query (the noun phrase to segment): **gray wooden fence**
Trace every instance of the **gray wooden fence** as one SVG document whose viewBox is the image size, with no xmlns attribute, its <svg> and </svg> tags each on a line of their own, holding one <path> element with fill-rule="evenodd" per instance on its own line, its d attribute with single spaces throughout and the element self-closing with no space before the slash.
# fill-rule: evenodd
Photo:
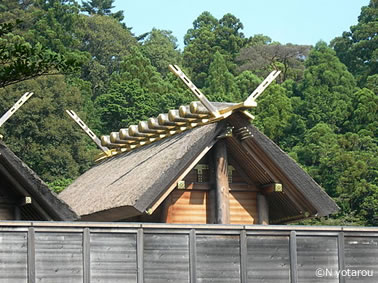
<svg viewBox="0 0 378 283">
<path fill-rule="evenodd" d="M 85 282 L 228 282 L 378 282 L 378 228 L 324 227 L 297 226 L 187 225 L 99 223 L 32 222 L 0 222 L 0 282 L 14 283 L 27 282 Z"/>
</svg>

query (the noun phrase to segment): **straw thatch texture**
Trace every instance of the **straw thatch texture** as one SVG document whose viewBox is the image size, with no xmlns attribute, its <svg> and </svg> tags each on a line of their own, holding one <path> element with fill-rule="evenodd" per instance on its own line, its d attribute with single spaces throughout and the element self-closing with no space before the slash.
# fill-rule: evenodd
<svg viewBox="0 0 378 283">
<path fill-rule="evenodd" d="M 101 218 L 101 213 L 108 220 L 124 219 L 131 216 L 142 213 L 151 206 L 154 202 L 172 183 L 201 152 L 205 147 L 211 143 L 223 128 L 223 123 L 216 123 L 193 129 L 124 154 L 106 160 L 86 172 L 60 194 L 61 198 L 67 202 L 81 216 L 97 213 L 97 219 Z M 130 215 L 123 215 L 118 211 L 122 211 Z M 129 206 L 135 209 L 121 209 Z"/>
</svg>

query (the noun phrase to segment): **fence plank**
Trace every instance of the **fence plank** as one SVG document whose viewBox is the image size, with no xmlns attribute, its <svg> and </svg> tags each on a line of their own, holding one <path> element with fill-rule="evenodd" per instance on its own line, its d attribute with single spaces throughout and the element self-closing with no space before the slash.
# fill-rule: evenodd
<svg viewBox="0 0 378 283">
<path fill-rule="evenodd" d="M 344 244 L 344 234 L 345 233 L 341 232 L 339 233 L 338 234 L 338 270 L 344 270 L 345 268 L 345 263 Z M 343 276 L 339 276 L 339 283 L 345 283 L 345 277 Z"/>
<path fill-rule="evenodd" d="M 35 232 L 33 227 L 29 227 L 28 231 L 27 248 L 27 260 L 28 278 L 28 282 L 31 283 L 35 283 L 35 236 Z"/>
<path fill-rule="evenodd" d="M 345 248 L 345 269 L 350 270 L 355 272 L 355 276 L 345 277 L 346 282 L 368 282 L 374 283 L 378 282 L 378 237 L 362 237 L 344 236 L 345 242 L 344 241 Z M 360 274 L 356 274 L 359 270 Z"/>
<path fill-rule="evenodd" d="M 196 283 L 196 254 L 197 256 L 196 247 L 196 234 L 194 229 L 192 229 L 191 228 L 189 238 L 190 236 L 189 243 L 189 248 L 190 270 L 190 282 L 192 283 Z"/>
<path fill-rule="evenodd" d="M 137 232 L 137 282 L 140 283 L 144 283 L 144 235 L 143 228 L 139 228 Z"/>
<path fill-rule="evenodd" d="M 320 236 L 316 237 L 312 236 L 297 236 L 297 260 L 299 264 L 297 268 L 298 272 L 298 282 L 321 282 L 334 283 L 339 282 L 337 277 L 338 263 L 338 254 L 337 237 Z M 317 269 L 322 269 L 321 273 L 317 273 Z M 333 274 L 325 273 L 328 270 Z"/>
<path fill-rule="evenodd" d="M 247 242 L 246 232 L 245 230 L 241 230 L 240 235 L 240 272 L 241 278 L 240 276 L 241 282 L 242 283 L 246 283 L 247 281 L 247 249 L 248 251 Z"/>
<path fill-rule="evenodd" d="M 295 231 L 291 231 L 290 236 L 290 277 L 291 283 L 296 283 L 298 282 L 297 269 L 297 252 L 296 237 L 296 233 Z"/>
<path fill-rule="evenodd" d="M 161 283 L 170 282 L 189 282 L 189 238 L 187 234 L 144 234 L 144 280 L 146 283 L 151 282 Z"/>
<path fill-rule="evenodd" d="M 15 283 L 23 282 L 27 282 L 28 274 L 27 265 L 27 233 L 13 232 L 0 232 L 0 282 Z"/>
<path fill-rule="evenodd" d="M 136 282 L 137 277 L 136 234 L 111 233 L 90 233 L 90 274 L 91 282 Z"/>
<path fill-rule="evenodd" d="M 81 233 L 49 233 L 35 232 L 35 274 L 37 282 L 44 282 L 48 283 L 52 282 L 57 283 L 83 283 L 83 258 L 82 237 Z"/>
<path fill-rule="evenodd" d="M 85 228 L 83 232 L 83 266 L 84 278 L 83 282 L 86 283 L 90 283 L 90 233 L 89 228 Z"/>
<path fill-rule="evenodd" d="M 248 258 L 248 282 L 284 282 L 286 283 L 290 281 L 290 265 L 289 242 L 289 236 L 271 236 L 265 235 L 263 236 L 257 235 L 247 237 Z"/>
<path fill-rule="evenodd" d="M 239 236 L 227 235 L 228 236 L 218 235 L 197 235 L 196 239 L 197 245 L 197 280 L 200 282 L 240 282 L 240 253 L 239 249 L 240 245 L 240 241 Z"/>
</svg>

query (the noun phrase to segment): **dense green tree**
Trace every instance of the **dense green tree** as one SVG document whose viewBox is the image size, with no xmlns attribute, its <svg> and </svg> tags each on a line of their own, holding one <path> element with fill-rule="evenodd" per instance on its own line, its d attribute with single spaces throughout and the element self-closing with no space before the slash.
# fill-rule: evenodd
<svg viewBox="0 0 378 283">
<path fill-rule="evenodd" d="M 344 32 L 341 37 L 335 38 L 331 43 L 337 55 L 343 63 L 347 66 L 349 71 L 356 76 L 356 79 L 360 86 L 364 86 L 366 82 L 367 77 L 378 73 L 378 38 L 377 34 L 378 26 L 378 0 L 370 0 L 369 5 L 362 7 L 360 16 L 358 18 L 358 24 L 350 27 L 350 32 Z"/>
<path fill-rule="evenodd" d="M 307 127 L 311 128 L 320 122 L 324 122 L 335 127 L 336 131 L 341 131 L 345 122 L 348 121 L 352 111 L 352 100 L 356 85 L 353 76 L 347 70 L 346 66 L 342 64 L 336 56 L 334 51 L 328 47 L 324 42 L 319 42 L 310 53 L 306 65 L 306 69 L 304 73 L 304 78 L 299 87 L 299 90 L 303 103 L 299 114 L 306 117 L 307 121 Z"/>
<path fill-rule="evenodd" d="M 119 79 L 123 81 L 131 81 L 135 80 L 141 88 L 145 88 L 151 93 L 162 93 L 167 90 L 163 83 L 163 79 L 154 66 L 152 66 L 151 61 L 141 52 L 140 48 L 136 47 L 132 47 L 129 55 L 125 56 L 121 64 L 120 70 Z"/>
<path fill-rule="evenodd" d="M 80 110 L 83 106 L 83 100 L 77 87 L 73 87 L 65 83 L 63 76 L 43 77 L 34 80 L 30 80 L 0 89 L 0 112 L 5 113 L 25 91 L 33 91 L 34 95 L 17 113 L 13 115 L 1 129 L 5 141 L 15 153 L 44 179 L 49 182 L 63 178 L 74 178 L 89 167 L 94 154 L 93 147 L 89 145 L 89 140 L 66 114 L 64 109 L 73 109 L 85 120 L 86 115 Z"/>
<path fill-rule="evenodd" d="M 171 31 L 153 29 L 148 35 L 146 39 L 143 42 L 142 51 L 145 56 L 150 59 L 151 63 L 157 70 L 161 74 L 165 76 L 169 71 L 168 66 L 171 64 L 181 65 L 181 56 L 179 51 L 177 48 L 177 39 L 173 36 Z"/>
<path fill-rule="evenodd" d="M 234 76 L 228 71 L 225 59 L 219 52 L 216 52 L 213 57 L 214 58 L 209 68 L 209 73 L 207 78 L 205 82 L 206 90 L 207 95 L 210 100 L 217 101 L 224 101 L 228 102 L 240 100 L 240 95 L 239 90 L 236 84 Z"/>
<path fill-rule="evenodd" d="M 136 46 L 137 42 L 130 32 L 129 30 L 123 28 L 121 24 L 111 17 L 96 15 L 90 17 L 81 15 L 81 19 L 76 28 L 76 35 L 81 41 L 79 48 L 82 51 L 90 54 L 90 60 L 83 66 L 82 73 L 82 78 L 87 81 L 91 82 L 93 95 L 96 97 L 100 94 L 105 92 L 110 76 L 113 72 L 119 72 L 120 68 L 120 63 L 123 57 L 129 54 L 132 46 Z"/>
<path fill-rule="evenodd" d="M 216 45 L 220 47 L 223 51 L 224 50 L 226 55 L 230 56 L 230 59 L 234 59 L 240 50 L 246 43 L 244 35 L 241 31 L 244 27 L 240 20 L 233 15 L 229 13 L 223 16 L 219 21 L 219 24 L 215 30 L 216 38 L 217 40 Z"/>
<path fill-rule="evenodd" d="M 42 1 L 35 1 L 34 5 L 24 11 L 25 23 L 21 31 L 29 42 L 34 43 L 38 42 L 58 53 L 73 57 L 85 59 L 85 54 L 82 54 L 78 49 L 81 40 L 75 36 L 75 29 L 78 24 L 80 19 L 79 14 L 79 7 L 76 1 L 64 1 L 60 0 L 52 1 Z"/>
<path fill-rule="evenodd" d="M 367 82 L 365 86 L 367 88 L 372 91 L 375 95 L 378 95 L 378 74 L 373 74 L 375 75 L 370 76 L 367 78 Z"/>
<path fill-rule="evenodd" d="M 376 141 L 371 137 L 361 134 L 349 133 L 338 135 L 325 123 L 319 123 L 305 134 L 304 138 L 300 144 L 293 148 L 294 155 L 301 163 L 305 165 L 309 173 L 326 189 L 327 193 L 334 197 L 341 209 L 340 214 L 332 216 L 338 220 L 333 220 L 331 224 L 344 225 L 377 225 L 377 207 L 373 205 L 376 204 L 378 188 L 375 184 L 378 175 L 376 170 L 378 163 L 377 155 L 378 149 Z"/>
<path fill-rule="evenodd" d="M 317 173 L 316 171 L 320 164 L 320 160 L 332 147 L 336 145 L 337 141 L 337 136 L 332 128 L 326 123 L 320 122 L 306 132 L 301 143 L 293 148 L 293 150 L 296 154 L 297 158 L 302 164 L 306 165 L 313 174 Z"/>
<path fill-rule="evenodd" d="M 119 63 L 125 55 L 129 55 L 131 46 L 136 46 L 136 42 L 129 30 L 125 30 L 117 21 L 110 17 L 96 15 L 91 17 L 83 16 L 82 14 L 80 23 L 77 27 L 76 36 L 80 39 L 81 43 L 79 49 L 90 53 L 91 57 L 107 68 L 107 70 L 110 74 L 115 71 L 118 71 Z"/>
<path fill-rule="evenodd" d="M 244 71 L 235 77 L 235 82 L 239 90 L 240 98 L 240 102 L 245 100 L 256 88 L 261 82 L 262 80 L 257 76 L 250 71 Z"/>
<path fill-rule="evenodd" d="M 23 19 L 16 27 L 13 32 L 15 35 L 23 37 L 26 43 L 32 46 L 43 46 L 43 48 L 51 50 L 50 54 L 56 54 L 56 57 L 64 58 L 69 62 L 76 62 L 77 65 L 81 65 L 88 60 L 88 54 L 77 49 L 81 41 L 75 35 L 75 28 L 78 23 L 79 17 L 79 9 L 78 4 L 74 1 L 51 1 L 36 0 L 32 1 L 7 1 L 3 2 L 10 8 L 0 14 L 0 19 Z M 8 4 L 13 2 L 13 5 Z"/>
<path fill-rule="evenodd" d="M 290 125 L 290 121 L 293 114 L 293 110 L 290 99 L 287 94 L 287 90 L 281 85 L 274 83 L 257 99 L 258 106 L 255 110 L 256 118 L 253 123 L 260 129 L 269 137 L 277 143 L 281 144 L 283 140 L 286 135 L 286 130 Z"/>
<path fill-rule="evenodd" d="M 378 123 L 378 96 L 368 89 L 364 87 L 364 89 L 359 90 L 354 94 L 353 101 L 353 110 L 347 125 L 349 131 L 357 133 L 362 130 L 365 130 L 365 134 L 372 136 L 377 135 Z"/>
<path fill-rule="evenodd" d="M 271 43 L 272 43 L 272 39 L 268 36 L 261 34 L 254 34 L 256 35 L 252 36 L 249 38 L 247 40 L 245 47 L 260 45 L 267 45 Z"/>
<path fill-rule="evenodd" d="M 14 28 L 14 24 L 10 23 L 1 23 L 0 28 L 0 87 L 2 87 L 22 81 L 44 75 L 71 72 L 78 68 L 78 62 L 73 59 L 69 59 L 51 50 L 44 47 L 39 43 L 33 45 L 27 42 L 22 36 L 11 33 Z"/>
<path fill-rule="evenodd" d="M 126 127 L 133 123 L 155 116 L 168 110 L 177 107 L 185 101 L 187 101 L 187 92 L 181 88 L 175 88 L 169 79 L 163 79 L 147 57 L 143 55 L 139 48 L 133 47 L 129 56 L 125 56 L 121 64 L 121 72 L 113 74 L 111 83 L 107 93 L 99 96 L 96 100 L 96 105 L 103 127 L 103 132 L 107 132 L 117 130 L 122 127 Z"/>
<path fill-rule="evenodd" d="M 101 95 L 96 99 L 96 107 L 101 119 L 102 129 L 104 133 L 108 133 L 112 131 L 117 131 L 141 120 L 145 120 L 149 117 L 150 113 L 156 113 L 156 110 L 152 108 L 157 105 L 151 104 L 151 98 L 138 83 L 137 81 L 124 81 L 122 82 L 112 82 L 108 91 L 108 93 Z"/>
<path fill-rule="evenodd" d="M 239 30 L 243 29 L 243 26 L 239 19 L 230 14 L 226 14 L 219 21 L 208 12 L 203 12 L 193 23 L 193 28 L 189 29 L 184 38 L 184 42 L 186 46 L 183 53 L 184 65 L 189 68 L 192 72 L 191 76 L 195 84 L 199 87 L 203 87 L 205 84 L 205 80 L 208 73 L 213 54 L 217 51 L 221 53 L 225 57 L 228 69 L 232 72 L 235 67 L 233 61 L 240 49 L 246 42 L 243 33 Z"/>
<path fill-rule="evenodd" d="M 184 66 L 189 68 L 191 71 L 190 75 L 192 80 L 199 88 L 204 86 L 210 64 L 215 50 L 214 50 L 216 38 L 215 29 L 218 24 L 217 19 L 212 16 L 209 12 L 203 12 L 193 23 L 193 28 L 188 30 L 184 38 L 184 42 L 186 46 L 183 53 Z"/>
<path fill-rule="evenodd" d="M 49 188 L 55 192 L 55 193 L 59 193 L 65 189 L 67 187 L 73 182 L 73 179 L 67 178 L 60 178 L 62 179 L 57 179 L 51 182 L 48 182 L 48 184 Z"/>
<path fill-rule="evenodd" d="M 210 12 L 206 11 L 204 12 L 198 16 L 193 23 L 193 28 L 189 29 L 184 37 L 184 45 L 188 45 L 194 41 L 201 36 L 201 33 L 205 30 L 212 32 L 214 32 L 216 28 L 218 25 L 218 20 L 214 17 L 212 16 Z"/>
<path fill-rule="evenodd" d="M 122 21 L 124 18 L 123 11 L 119 11 L 115 13 L 110 12 L 116 6 L 113 6 L 114 0 L 91 0 L 89 1 L 82 1 L 82 10 L 89 13 L 91 15 L 97 14 L 98 15 L 105 15 L 113 17 L 119 21 Z"/>
</svg>

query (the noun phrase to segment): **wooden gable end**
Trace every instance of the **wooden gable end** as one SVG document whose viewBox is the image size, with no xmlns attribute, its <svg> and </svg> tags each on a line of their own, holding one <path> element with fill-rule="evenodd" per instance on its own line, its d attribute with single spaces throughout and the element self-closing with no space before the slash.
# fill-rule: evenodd
<svg viewBox="0 0 378 283">
<path fill-rule="evenodd" d="M 212 148 L 196 165 L 178 184 L 164 202 L 162 214 L 162 221 L 168 223 L 204 224 L 217 223 L 217 208 L 216 179 L 215 148 Z M 231 224 L 254 224 L 258 223 L 257 195 L 259 191 L 256 185 L 248 179 L 246 174 L 242 171 L 241 167 L 237 165 L 234 159 L 230 156 L 227 163 L 227 172 L 225 172 L 227 179 L 227 201 L 228 218 L 227 222 Z"/>
<path fill-rule="evenodd" d="M 20 191 L 21 187 L 18 183 L 14 183 L 14 180 L 9 173 L 7 174 L 4 173 L 5 168 L 1 166 L 0 171 L 0 220 L 48 220 L 50 219 L 44 211 L 40 207 L 36 207 L 36 204 L 32 204 L 32 197 L 28 194 Z"/>
<path fill-rule="evenodd" d="M 10 195 L 8 192 L 9 190 L 10 185 L 4 177 L 5 176 L 0 176 L 0 220 L 14 220 L 15 218 L 15 209 L 14 205 L 15 201 L 15 197 Z"/>
<path fill-rule="evenodd" d="M 46 184 L 0 140 L 0 220 L 74 220 L 79 217 L 61 200 L 48 188 Z"/>
</svg>

